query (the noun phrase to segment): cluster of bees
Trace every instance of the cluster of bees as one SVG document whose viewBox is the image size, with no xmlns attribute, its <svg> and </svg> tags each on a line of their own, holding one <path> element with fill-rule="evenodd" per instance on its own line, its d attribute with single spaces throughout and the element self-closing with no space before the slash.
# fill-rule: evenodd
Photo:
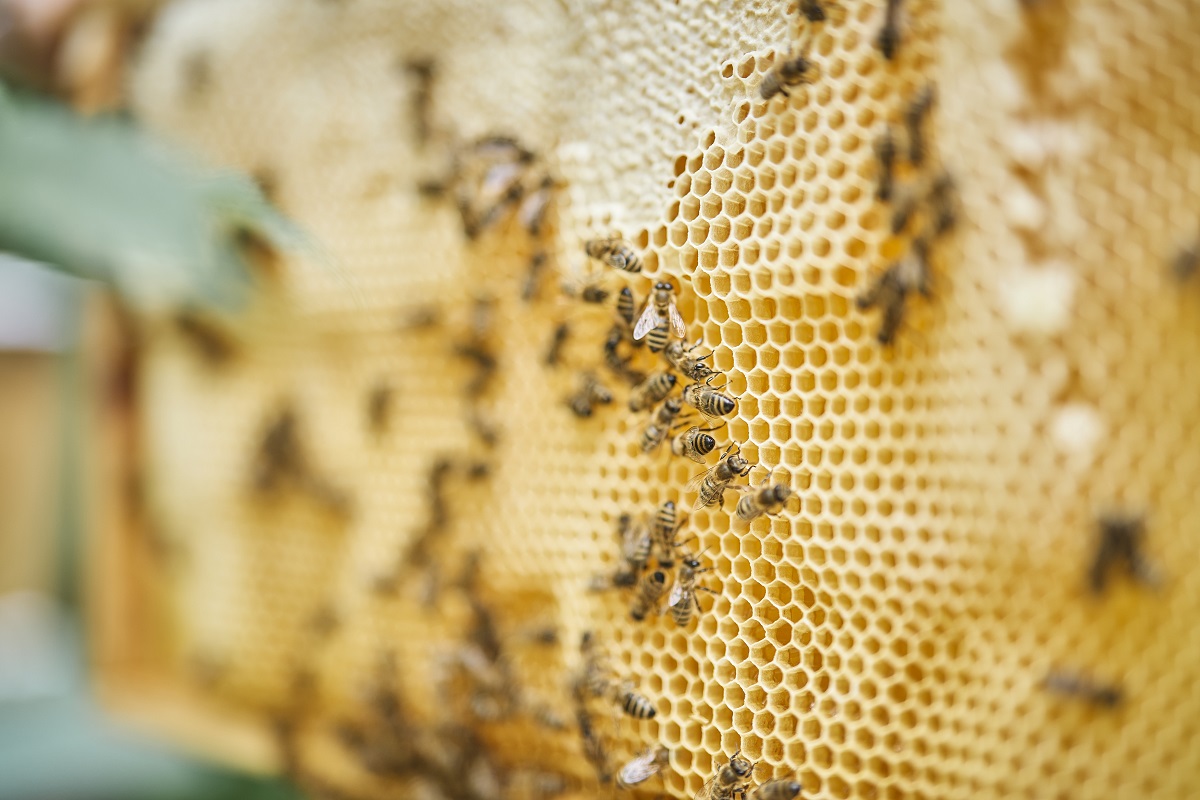
<svg viewBox="0 0 1200 800">
<path fill-rule="evenodd" d="M 905 107 L 902 130 L 889 125 L 875 145 L 879 175 L 875 198 L 890 206 L 890 232 L 892 236 L 905 238 L 909 246 L 905 256 L 891 263 L 855 301 L 861 310 L 880 308 L 882 318 L 876 339 L 883 345 L 891 345 L 904 322 L 909 295 L 915 291 L 928 298 L 932 292 L 930 259 L 932 247 L 954 228 L 957 220 L 957 194 L 952 176 L 943 169 L 930 173 L 930 154 L 924 128 L 936 95 L 932 84 L 921 88 Z"/>
<path fill-rule="evenodd" d="M 495 800 L 510 798 L 536 800 L 561 794 L 569 788 L 567 777 L 555 771 L 533 767 L 509 767 L 501 764 L 472 727 L 449 720 L 434 724 L 426 723 L 406 705 L 397 678 L 397 664 L 394 654 L 386 651 L 379 661 L 375 676 L 361 692 L 361 712 L 342 716 L 328 725 L 328 734 L 348 753 L 352 754 L 366 773 L 379 782 L 404 781 L 411 796 Z M 325 798 L 359 798 L 365 795 L 351 794 L 306 768 L 299 737 L 305 729 L 306 708 L 300 703 L 274 716 L 272 729 L 280 752 L 284 773 L 308 795 Z"/>
<path fill-rule="evenodd" d="M 932 291 L 930 253 L 932 246 L 952 229 L 956 222 L 956 190 L 951 176 L 943 169 L 932 174 L 928 168 L 929 150 L 924 128 L 935 99 L 935 90 L 928 84 L 905 107 L 902 131 L 889 125 L 875 146 L 879 174 L 876 198 L 891 206 L 890 231 L 893 236 L 907 238 L 910 244 L 907 256 L 890 264 L 855 301 L 860 310 L 881 309 L 882 318 L 877 338 L 882 345 L 891 345 L 904 320 L 908 298 L 913 291 L 929 298 Z M 813 81 L 817 66 L 804 53 L 784 57 L 764 77 L 759 86 L 760 99 L 769 101 L 778 95 L 789 96 L 788 88 Z M 900 0 L 889 0 L 885 12 L 885 21 L 876 41 L 883 55 L 893 61 L 900 41 Z M 805 52 L 811 44 L 816 24 L 826 22 L 827 12 L 820 0 L 801 0 L 798 9 L 809 25 Z"/>
<path fill-rule="evenodd" d="M 760 99 L 768 101 L 778 95 L 789 96 L 788 88 L 809 82 L 812 78 L 815 66 L 806 54 L 788 55 L 769 71 L 759 86 Z M 892 61 L 896 58 L 902 38 L 901 11 L 903 0 L 887 0 L 884 13 L 884 21 L 874 42 L 886 60 Z M 825 22 L 828 18 L 825 0 L 799 0 L 798 12 L 808 24 L 809 37 L 805 49 L 811 44 L 815 24 Z"/>
<path fill-rule="evenodd" d="M 251 484 L 256 492 L 264 496 L 275 496 L 284 491 L 292 491 L 308 497 L 315 504 L 338 518 L 349 516 L 351 503 L 349 495 L 330 481 L 317 467 L 306 451 L 299 433 L 300 424 L 298 412 L 292 404 L 284 404 L 269 421 L 263 434 L 253 469 Z"/>
<path fill-rule="evenodd" d="M 713 433 L 724 426 L 724 419 L 737 411 L 737 399 L 723 391 L 726 382 L 713 386 L 719 373 L 707 363 L 712 354 L 695 355 L 700 345 L 688 343 L 686 325 L 677 307 L 674 284 L 666 280 L 657 280 L 638 314 L 634 294 L 627 285 L 620 291 L 615 306 L 614 323 L 604 341 L 604 364 L 612 374 L 630 385 L 627 403 L 630 412 L 648 414 L 637 444 L 643 454 L 654 454 L 669 438 L 671 453 L 703 464 L 718 445 Z M 766 513 L 775 513 L 792 494 L 785 486 L 764 484 L 759 491 L 732 482 L 749 474 L 752 468 L 735 445 L 728 446 L 715 465 L 689 482 L 688 491 L 697 491 L 696 509 L 722 504 L 726 490 L 749 493 L 739 505 L 738 516 L 748 522 Z M 642 260 L 630 244 L 616 236 L 585 242 L 586 254 L 615 269 L 634 274 L 641 273 Z M 580 391 L 568 398 L 567 405 L 577 417 L 591 417 L 598 395 L 606 405 L 613 402 L 613 393 L 591 373 L 584 373 Z M 650 373 L 631 367 L 636 351 L 643 347 L 649 354 L 661 356 L 662 362 Z M 681 417 L 686 407 L 707 422 Z M 691 381 L 674 397 L 681 378 Z M 674 502 L 669 515 L 673 520 Z"/>
<path fill-rule="evenodd" d="M 577 724 L 582 735 L 585 755 L 595 768 L 601 783 L 609 783 L 613 778 L 606 749 L 596 731 L 596 723 L 589 706 L 589 700 L 598 698 L 615 705 L 627 715 L 636 719 L 652 719 L 656 713 L 652 703 L 633 689 L 632 681 L 619 678 L 609 664 L 593 635 L 585 632 L 581 641 L 582 669 L 573 682 Z M 703 800 L 791 800 L 799 794 L 802 786 L 793 778 L 771 779 L 752 789 L 754 765 L 742 757 L 738 750 L 702 788 L 695 800 Z M 660 774 L 670 766 L 669 748 L 659 745 L 641 751 L 619 769 L 616 776 L 616 787 L 628 790 Z"/>
</svg>

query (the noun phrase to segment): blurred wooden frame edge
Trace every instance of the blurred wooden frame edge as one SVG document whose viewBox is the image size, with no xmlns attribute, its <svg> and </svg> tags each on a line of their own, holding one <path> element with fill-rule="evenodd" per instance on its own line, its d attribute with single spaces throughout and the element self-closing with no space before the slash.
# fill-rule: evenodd
<svg viewBox="0 0 1200 800">
<path fill-rule="evenodd" d="M 153 624 L 147 583 L 140 567 L 145 558 L 146 524 L 137 507 L 136 476 L 140 456 L 138 410 L 132 384 L 139 363 L 136 336 L 126 312 L 111 295 L 97 289 L 85 301 L 79 343 L 85 395 L 80 405 L 82 445 L 84 519 L 82 612 L 92 688 L 99 703 L 117 722 L 224 764 L 259 773 L 278 772 L 281 767 L 279 750 L 261 716 L 238 711 L 168 679 L 145 647 L 145 625 Z"/>
</svg>

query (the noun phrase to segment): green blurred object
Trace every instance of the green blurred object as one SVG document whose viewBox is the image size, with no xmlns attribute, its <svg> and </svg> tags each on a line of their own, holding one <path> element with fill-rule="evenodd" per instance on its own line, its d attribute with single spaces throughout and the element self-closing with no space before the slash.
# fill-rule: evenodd
<svg viewBox="0 0 1200 800">
<path fill-rule="evenodd" d="M 0 248 L 81 277 L 108 283 L 137 308 L 151 310 L 198 304 L 234 309 L 246 298 L 252 279 L 240 245 L 246 233 L 277 250 L 298 250 L 308 245 L 300 230 L 273 208 L 250 178 L 239 173 L 207 170 L 140 130 L 129 120 L 113 116 L 86 119 L 45 98 L 0 85 Z"/>
<path fill-rule="evenodd" d="M 89 701 L 79 695 L 62 699 L 0 705 L 0 800 L 202 800 L 302 800 L 302 793 L 280 780 L 231 772 L 195 761 L 114 727 Z"/>
<path fill-rule="evenodd" d="M 0 800 L 301 800 L 302 795 L 288 784 L 275 778 L 237 773 L 198 761 L 109 721 L 89 696 L 79 627 L 73 615 L 51 597 L 33 592 L 0 593 Z"/>
</svg>

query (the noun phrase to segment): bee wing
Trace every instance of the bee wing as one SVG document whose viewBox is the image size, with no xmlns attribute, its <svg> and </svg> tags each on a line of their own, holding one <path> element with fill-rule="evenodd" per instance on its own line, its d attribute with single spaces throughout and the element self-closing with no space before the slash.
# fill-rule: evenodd
<svg viewBox="0 0 1200 800">
<path fill-rule="evenodd" d="M 687 491 L 695 491 L 699 489 L 702 482 L 711 472 L 716 469 L 716 464 L 713 467 L 695 476 L 689 480 L 686 486 Z"/>
<path fill-rule="evenodd" d="M 669 595 L 667 603 L 668 607 L 673 607 L 684 599 L 686 590 L 681 582 L 676 582 Z"/>
<path fill-rule="evenodd" d="M 647 534 L 643 527 L 635 522 L 625 534 L 622 543 L 622 554 L 625 559 L 630 559 L 638 550 L 642 540 Z"/>
<path fill-rule="evenodd" d="M 633 336 L 634 340 L 640 340 L 645 337 L 648 333 L 660 324 L 661 320 L 652 302 L 647 302 L 646 306 L 636 323 Z"/>
<path fill-rule="evenodd" d="M 668 312 L 671 326 L 676 335 L 681 339 L 686 338 L 686 325 L 674 301 L 669 304 Z"/>
<path fill-rule="evenodd" d="M 643 782 L 654 775 L 658 770 L 657 764 L 655 764 L 653 754 L 647 754 L 633 759 L 622 768 L 619 774 L 620 781 L 625 785 L 630 786 Z"/>
</svg>

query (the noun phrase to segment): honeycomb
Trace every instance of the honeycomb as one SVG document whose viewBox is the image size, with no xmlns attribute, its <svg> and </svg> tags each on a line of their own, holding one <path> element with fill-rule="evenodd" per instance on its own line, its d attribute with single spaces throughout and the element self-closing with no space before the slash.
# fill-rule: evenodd
<svg viewBox="0 0 1200 800">
<path fill-rule="evenodd" d="M 377 0 L 195 0 L 168 5 L 140 55 L 133 86 L 137 114 L 155 129 L 221 163 L 263 175 L 280 207 L 310 230 L 328 258 L 292 257 L 230 328 L 232 356 L 200 358 L 166 318 L 137 320 L 139 523 L 106 525 L 97 589 L 100 681 L 115 712 L 226 760 L 265 769 L 304 767 L 319 795 L 368 797 L 435 792 L 416 775 L 390 781 L 369 774 L 332 732 L 338 720 L 360 719 L 374 680 L 394 680 L 418 737 L 452 717 L 504 765 L 559 771 L 570 794 L 603 794 L 573 724 L 570 683 L 584 666 L 578 643 L 586 631 L 658 713 L 639 721 L 594 703 L 594 722 L 615 767 L 658 743 L 670 749 L 669 766 L 634 791 L 692 798 L 737 750 L 756 764 L 756 781 L 796 776 L 804 797 L 1188 797 L 1200 768 L 1200 641 L 1188 619 L 1200 608 L 1200 574 L 1184 566 L 1200 541 L 1200 512 L 1186 488 L 1199 472 L 1199 295 L 1168 269 L 1175 252 L 1199 234 L 1200 77 L 1193 3 L 1054 0 L 901 3 L 896 59 L 880 57 L 883 0 L 828 0 L 826 22 L 808 23 L 792 2 L 461 0 L 434 4 Z M 590 590 L 620 556 L 613 532 L 622 513 L 649 514 L 668 499 L 690 510 L 697 463 L 637 448 L 648 415 L 625 410 L 626 389 L 599 366 L 612 311 L 563 296 L 558 283 L 597 280 L 614 293 L 627 284 L 641 300 L 658 279 L 676 283 L 680 313 L 739 403 L 717 436 L 754 464 L 753 483 L 772 473 L 799 493 L 781 514 L 735 525 L 735 501 L 693 512 L 682 531 L 707 567 L 698 619 L 682 629 L 666 615 L 631 621 L 628 592 Z M 882 315 L 855 302 L 915 242 L 911 226 L 892 234 L 894 204 L 879 201 L 877 142 L 925 86 L 936 86 L 925 167 L 896 166 L 897 184 L 912 188 L 943 167 L 955 178 L 958 225 L 931 249 L 931 297 L 911 293 L 893 346 L 876 341 Z M 422 197 L 418 184 L 445 176 L 456 152 L 485 135 L 514 136 L 555 184 L 549 229 L 533 238 L 509 215 L 469 241 L 452 200 Z M 522 689 L 568 723 L 565 732 L 530 719 L 471 720 L 464 687 L 446 679 L 485 607 Z M 1146 513 L 1146 558 L 1163 569 L 1158 589 L 1119 579 L 1097 597 L 1085 585 L 1099 517 L 1108 512 Z M 251 485 L 265 431 L 286 410 L 326 501 L 294 491 L 256 492 Z M 1045 677 L 1058 669 L 1121 685 L 1125 701 L 1113 710 L 1045 690 Z M 645 262 L 642 275 L 622 275 L 586 258 L 583 242 L 615 232 L 631 242 Z M 813 61 L 813 81 L 764 103 L 757 88 L 768 71 L 799 52 Z M 616 401 L 579 420 L 564 403 L 589 369 L 613 385 Z M 475 333 L 497 362 L 477 398 L 463 392 L 479 368 L 459 354 L 489 299 L 492 319 Z M 424 143 L 412 111 L 422 93 L 407 63 L 435 65 Z M 530 303 L 519 296 L 536 251 L 551 263 Z M 302 701 L 287 747 L 277 746 L 270 721 Z M 542 363 L 554 329 L 570 324 L 558 367 Z M 445 500 L 436 526 L 432 469 L 442 462 Z M 496 426 L 497 443 L 485 448 L 471 418 Z M 549 626 L 558 634 L 550 646 L 528 633 Z"/>
</svg>

